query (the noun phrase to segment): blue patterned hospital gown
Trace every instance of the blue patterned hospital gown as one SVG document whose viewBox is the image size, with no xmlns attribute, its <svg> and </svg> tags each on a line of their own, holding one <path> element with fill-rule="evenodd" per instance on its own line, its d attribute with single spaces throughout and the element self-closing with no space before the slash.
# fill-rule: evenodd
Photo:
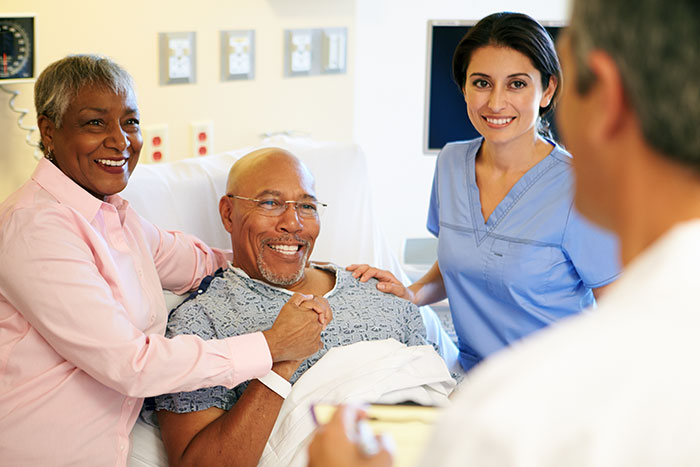
<svg viewBox="0 0 700 467">
<path fill-rule="evenodd" d="M 333 312 L 333 320 L 322 334 L 324 344 L 321 350 L 302 363 L 291 379 L 292 384 L 331 348 L 362 341 L 392 338 L 408 345 L 433 344 L 426 341 L 426 332 L 420 312 L 416 306 L 407 301 L 377 290 L 375 279 L 362 283 L 352 277 L 351 273 L 334 265 L 313 265 L 334 272 L 336 276 L 335 287 L 325 295 Z M 269 329 L 283 306 L 290 298 L 291 292 L 249 278 L 241 270 L 227 269 L 213 277 L 207 278 L 194 295 L 173 311 L 169 319 L 166 336 L 170 337 L 180 334 L 196 334 L 205 339 L 221 338 Z M 248 383 L 243 383 L 230 390 L 221 386 L 193 391 L 156 396 L 156 410 L 166 410 L 178 413 L 184 413 L 216 407 L 229 411 L 242 394 Z"/>
</svg>

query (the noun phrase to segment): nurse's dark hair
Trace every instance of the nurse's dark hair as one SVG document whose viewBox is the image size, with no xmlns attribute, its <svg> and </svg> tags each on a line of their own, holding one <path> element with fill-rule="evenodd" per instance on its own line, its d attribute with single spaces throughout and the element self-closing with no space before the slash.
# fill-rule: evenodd
<svg viewBox="0 0 700 467">
<path fill-rule="evenodd" d="M 492 14 L 482 19 L 467 32 L 458 45 L 453 55 L 452 68 L 453 79 L 462 93 L 465 87 L 467 70 L 473 53 L 478 49 L 485 46 L 506 47 L 517 51 L 528 57 L 541 76 L 543 90 L 546 89 L 552 77 L 556 79 L 556 90 L 548 106 L 540 108 L 539 112 L 540 118 L 548 115 L 554 108 L 558 99 L 559 91 L 559 86 L 562 82 L 561 68 L 552 38 L 542 25 L 529 16 L 521 13 L 507 12 L 501 12 Z M 539 118 L 538 131 L 543 135 L 551 138 L 551 133 L 546 120 Z"/>
</svg>

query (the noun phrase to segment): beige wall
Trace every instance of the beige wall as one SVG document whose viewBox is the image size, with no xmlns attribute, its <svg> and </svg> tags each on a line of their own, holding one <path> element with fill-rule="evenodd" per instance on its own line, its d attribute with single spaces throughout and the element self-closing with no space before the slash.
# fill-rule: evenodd
<svg viewBox="0 0 700 467">
<path fill-rule="evenodd" d="M 303 131 L 320 140 L 350 141 L 352 137 L 353 107 L 353 55 L 355 12 L 355 0 L 198 0 L 194 1 L 148 0 L 136 3 L 39 0 L 0 0 L 0 14 L 31 12 L 37 15 L 38 69 L 70 53 L 99 53 L 112 57 L 132 73 L 136 82 L 143 126 L 168 124 L 171 160 L 186 157 L 190 152 L 190 121 L 214 120 L 214 153 L 257 143 L 259 133 L 290 130 Z M 348 74 L 290 78 L 283 78 L 283 29 L 309 27 L 348 27 Z M 25 133 L 16 127 L 16 115 L 8 109 L 9 95 L 0 92 L 0 200 L 4 199 L 29 177 L 36 163 L 32 155 L 34 150 L 24 143 Z M 160 86 L 158 82 L 158 32 L 197 31 L 197 84 Z M 256 29 L 255 80 L 220 82 L 219 30 Z M 31 110 L 24 123 L 35 124 L 31 83 L 6 86 L 21 92 L 15 103 Z"/>
</svg>

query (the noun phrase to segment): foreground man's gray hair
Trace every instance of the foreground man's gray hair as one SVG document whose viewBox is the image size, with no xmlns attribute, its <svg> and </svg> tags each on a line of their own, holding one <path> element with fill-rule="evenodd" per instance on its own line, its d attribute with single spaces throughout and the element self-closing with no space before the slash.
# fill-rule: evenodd
<svg viewBox="0 0 700 467">
<path fill-rule="evenodd" d="M 576 0 L 574 8 L 571 27 L 571 43 L 576 60 L 577 74 L 575 78 L 579 93 L 586 93 L 594 83 L 594 77 L 587 65 L 587 56 L 592 50 L 599 49 L 608 52 L 619 68 L 628 98 L 635 110 L 646 139 L 655 149 L 680 162 L 700 170 L 700 55 L 697 48 L 700 43 L 700 0 Z"/>
</svg>

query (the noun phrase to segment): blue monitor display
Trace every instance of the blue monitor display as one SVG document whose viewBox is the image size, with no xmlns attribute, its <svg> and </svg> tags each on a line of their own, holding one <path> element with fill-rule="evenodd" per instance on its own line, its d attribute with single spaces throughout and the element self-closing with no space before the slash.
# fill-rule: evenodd
<svg viewBox="0 0 700 467">
<path fill-rule="evenodd" d="M 468 20 L 446 21 L 437 21 L 433 20 L 428 22 L 426 92 L 424 128 L 424 154 L 436 154 L 447 142 L 465 140 L 479 137 L 478 133 L 470 123 L 462 93 L 452 79 L 452 57 L 455 49 L 462 38 L 476 22 Z M 541 22 L 555 41 L 564 26 L 562 23 Z M 559 139 L 551 113 L 548 119 L 555 139 Z"/>
</svg>

